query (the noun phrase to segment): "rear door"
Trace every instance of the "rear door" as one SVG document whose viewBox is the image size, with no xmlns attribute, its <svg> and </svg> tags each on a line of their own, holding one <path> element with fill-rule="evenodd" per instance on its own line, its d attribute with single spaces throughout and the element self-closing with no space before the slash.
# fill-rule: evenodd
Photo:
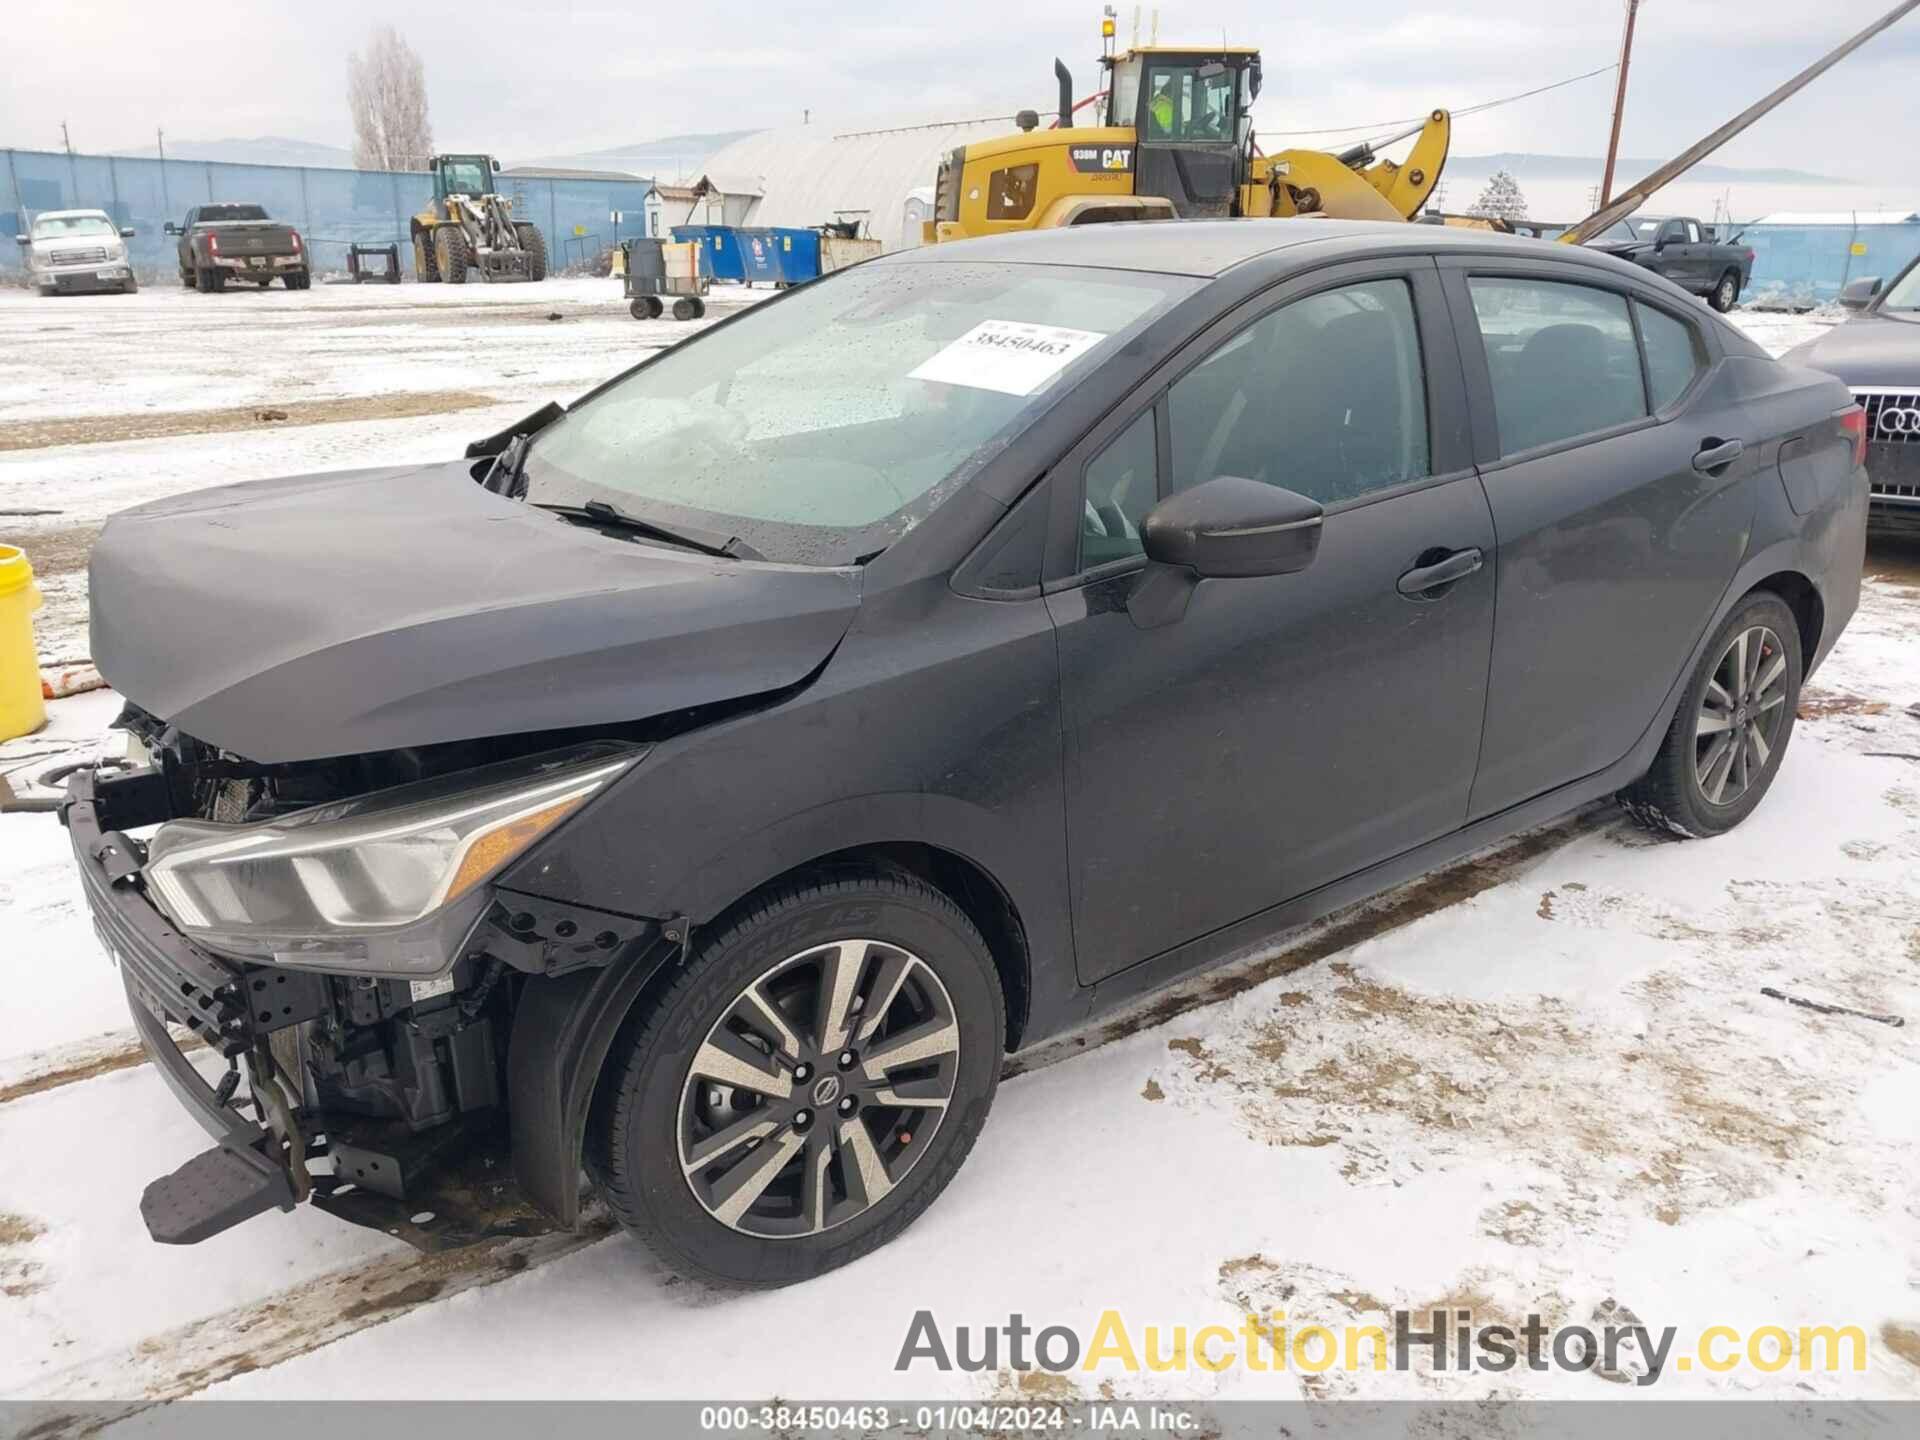
<svg viewBox="0 0 1920 1440">
<path fill-rule="evenodd" d="M 1498 583 L 1487 718 L 1469 815 L 1477 819 L 1600 770 L 1623 757 L 1654 718 L 1745 553 L 1766 441 L 1743 386 L 1726 373 L 1699 318 L 1684 303 L 1656 300 L 1584 267 L 1503 259 L 1495 264 L 1455 258 L 1442 262 L 1474 410 L 1475 440 L 1498 540 Z"/>
<path fill-rule="evenodd" d="M 1067 740 L 1068 832 L 1079 977 L 1088 983 L 1457 828 L 1463 821 L 1478 750 L 1492 622 L 1493 573 L 1484 563 L 1450 585 L 1402 594 L 1403 576 L 1458 552 L 1489 553 L 1494 529 L 1470 459 L 1454 341 L 1432 260 L 1414 258 L 1328 269 L 1281 287 L 1218 323 L 1057 469 L 1048 606 L 1057 628 Z M 1142 624 L 1128 604 L 1146 579 L 1139 524 L 1159 496 L 1223 475 L 1238 475 L 1302 492 L 1326 506 L 1319 552 L 1306 571 L 1281 577 L 1200 580 L 1178 619 Z"/>
</svg>

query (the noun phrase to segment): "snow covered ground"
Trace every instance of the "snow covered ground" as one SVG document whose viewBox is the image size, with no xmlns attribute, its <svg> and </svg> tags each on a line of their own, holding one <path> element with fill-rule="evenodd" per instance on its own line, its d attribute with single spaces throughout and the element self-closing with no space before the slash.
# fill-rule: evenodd
<svg viewBox="0 0 1920 1440">
<path fill-rule="evenodd" d="M 1480 1315 L 1582 1320 L 1610 1296 L 1690 1345 L 1707 1325 L 1859 1325 L 1872 1342 L 1863 1372 L 1668 1372 L 1660 1396 L 1920 1398 L 1920 735 L 1920 550 L 1875 546 L 1862 610 L 1814 685 L 1775 790 L 1748 825 L 1714 843 L 1656 841 L 1599 808 L 1343 916 L 1090 1035 L 1017 1061 L 979 1146 L 946 1195 L 900 1242 L 809 1287 L 764 1296 L 721 1296 L 665 1276 L 599 1218 L 583 1233 L 428 1257 L 309 1212 L 260 1219 L 188 1251 L 152 1246 L 135 1209 L 141 1187 L 206 1144 L 133 1045 L 118 981 L 93 938 L 58 824 L 39 814 L 0 818 L 0 1397 L 652 1397 L 766 1399 L 1121 1395 L 1171 1398 L 1614 1397 L 1623 1392 L 1584 1373 L 1249 1373 L 1031 1378 L 893 1369 L 916 1309 L 953 1323 L 1090 1326 L 1110 1306 L 1139 1324 L 1225 1324 L 1280 1308 L 1294 1324 L 1376 1322 L 1397 1306 L 1466 1305 Z M 150 288 L 137 297 L 47 302 L 0 293 L 0 533 L 52 558 L 43 655 L 84 656 L 84 552 L 101 518 L 122 504 L 231 477 L 440 455 L 549 399 L 572 396 L 688 327 L 629 320 L 612 281 L 530 287 L 373 287 L 204 297 Z M 55 703 L 47 730 L 0 747 L 0 771 L 16 783 L 102 745 L 116 697 L 99 692 Z M 1817 331 L 1831 317 L 1739 316 L 1776 352 Z M 303 401 L 371 404 L 427 396 L 409 415 L 300 411 Z M 1903 1028 L 1783 1004 L 1761 988 L 1910 1022 Z M 289 412 L 246 425 L 216 412 L 247 407 Z"/>
</svg>

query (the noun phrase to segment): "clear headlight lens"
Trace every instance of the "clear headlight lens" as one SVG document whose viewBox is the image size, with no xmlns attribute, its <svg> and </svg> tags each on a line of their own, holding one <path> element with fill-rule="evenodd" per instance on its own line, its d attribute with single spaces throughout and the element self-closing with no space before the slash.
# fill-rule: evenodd
<svg viewBox="0 0 1920 1440">
<path fill-rule="evenodd" d="M 514 762 L 298 812 L 280 820 L 237 825 L 185 820 L 163 823 L 150 840 L 144 879 L 155 903 L 184 933 L 218 950 L 314 968 L 416 973 L 441 969 L 485 905 L 484 883 L 640 759 L 644 750 L 596 750 Z"/>
</svg>

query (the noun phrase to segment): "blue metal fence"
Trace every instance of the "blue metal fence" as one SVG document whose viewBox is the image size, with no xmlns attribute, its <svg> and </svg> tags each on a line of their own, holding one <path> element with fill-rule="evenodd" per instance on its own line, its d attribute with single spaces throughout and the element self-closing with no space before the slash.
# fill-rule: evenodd
<svg viewBox="0 0 1920 1440">
<path fill-rule="evenodd" d="M 1744 298 L 1750 302 L 1808 305 L 1832 301 L 1850 279 L 1876 275 L 1889 280 L 1920 251 L 1920 223 L 1892 224 L 1846 224 L 1756 224 L 1744 228 L 1744 241 L 1756 254 L 1751 286 Z"/>
<path fill-rule="evenodd" d="M 27 216 L 48 210 L 98 207 L 138 233 L 129 243 L 130 259 L 144 278 L 159 278 L 175 268 L 174 241 L 162 233 L 165 221 L 180 221 L 190 207 L 216 202 L 255 202 L 299 229 L 321 270 L 344 269 L 347 244 L 399 244 L 404 269 L 412 271 L 408 218 L 431 200 L 431 177 L 424 172 L 367 171 L 84 155 L 9 149 L 0 172 L 0 275 L 23 270 L 23 258 L 11 238 L 25 229 Z M 609 214 L 622 210 L 634 218 L 626 235 L 637 234 L 649 180 L 556 179 L 504 174 L 496 177 L 502 193 L 513 198 L 516 214 L 541 226 L 554 269 L 595 259 L 618 242 Z"/>
</svg>

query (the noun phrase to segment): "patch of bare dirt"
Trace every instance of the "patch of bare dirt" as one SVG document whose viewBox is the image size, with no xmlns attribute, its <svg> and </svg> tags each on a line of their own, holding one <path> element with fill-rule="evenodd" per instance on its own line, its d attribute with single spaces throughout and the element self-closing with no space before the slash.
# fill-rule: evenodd
<svg viewBox="0 0 1920 1440">
<path fill-rule="evenodd" d="M 427 391 L 185 411 L 169 411 L 23 420 L 0 426 L 0 451 L 19 450 L 197 434 L 235 432 L 333 423 L 418 417 L 484 407 L 499 403 L 494 397 L 470 391 Z"/>
<path fill-rule="evenodd" d="M 1843 715 L 1877 716 L 1885 714 L 1890 708 L 1889 703 L 1844 693 L 1809 690 L 1802 693 L 1796 714 L 1799 720 L 1808 721 Z"/>
<path fill-rule="evenodd" d="M 75 525 L 39 530 L 18 541 L 34 571 L 36 577 L 43 580 L 62 575 L 85 571 L 92 547 L 102 527 L 98 525 Z"/>
<path fill-rule="evenodd" d="M 0 1212 L 0 1295 L 13 1299 L 24 1298 L 44 1288 L 43 1266 L 10 1252 L 27 1247 L 45 1233 L 45 1227 L 33 1218 L 9 1212 Z"/>
<path fill-rule="evenodd" d="M 1165 1097 L 1163 1089 L 1156 1080 L 1150 1077 L 1146 1082 L 1141 1093 L 1144 1100 L 1156 1103 L 1163 1101 Z"/>
<path fill-rule="evenodd" d="M 1890 1352 L 1914 1367 L 1920 1368 L 1920 1326 L 1888 1322 L 1881 1327 L 1880 1336 L 1882 1342 Z"/>
<path fill-rule="evenodd" d="M 136 1039 L 114 1043 L 108 1048 L 83 1053 L 81 1057 L 43 1069 L 0 1087 L 0 1104 L 147 1063 L 146 1053 Z M 188 1053 L 204 1047 L 205 1041 L 183 1030 L 176 1034 L 176 1042 L 181 1050 Z"/>
</svg>

